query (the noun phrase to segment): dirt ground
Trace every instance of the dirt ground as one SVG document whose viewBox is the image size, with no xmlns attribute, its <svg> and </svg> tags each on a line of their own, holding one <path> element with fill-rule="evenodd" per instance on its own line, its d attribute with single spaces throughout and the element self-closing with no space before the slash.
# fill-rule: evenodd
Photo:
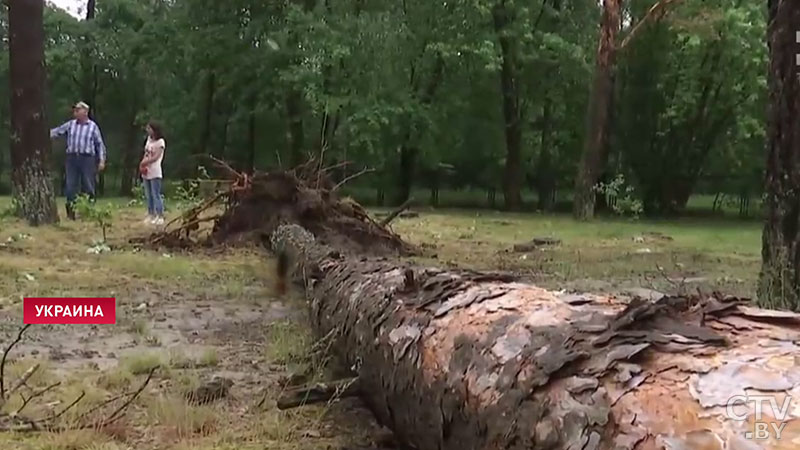
<svg viewBox="0 0 800 450">
<path fill-rule="evenodd" d="M 101 230 L 91 222 L 65 222 L 56 227 L 33 229 L 12 218 L 0 218 L 0 342 L 4 349 L 20 329 L 23 296 L 116 296 L 118 324 L 107 326 L 32 326 L 12 353 L 7 375 L 12 381 L 35 364 L 41 366 L 27 384 L 36 390 L 61 381 L 60 385 L 25 408 L 25 415 L 44 417 L 67 406 L 83 393 L 82 401 L 61 418 L 65 424 L 73 423 L 85 412 L 106 399 L 138 387 L 153 367 L 159 366 L 151 382 L 121 420 L 101 431 L 86 430 L 52 433 L 0 432 L 0 449 L 201 449 L 384 449 L 386 433 L 354 399 L 280 412 L 274 405 L 291 374 L 317 368 L 307 357 L 312 340 L 304 323 L 304 302 L 296 293 L 277 299 L 273 291 L 274 262 L 260 249 L 169 253 L 141 250 L 127 243 L 129 238 L 146 232 L 140 205 L 117 205 L 109 238 L 110 252 L 91 253 Z M 420 211 L 418 216 L 398 219 L 392 227 L 405 238 L 428 249 L 429 254 L 418 262 L 440 266 L 455 265 L 516 272 L 528 280 L 556 289 L 649 295 L 654 291 L 667 292 L 721 289 L 728 294 L 751 295 L 758 268 L 758 224 L 606 222 L 575 224 L 567 218 L 493 213 Z M 227 397 L 206 405 L 191 405 L 184 395 L 215 377 L 222 377 L 234 382 Z M 15 394 L 2 409 L 5 413 L 18 409 L 23 400 Z"/>
<path fill-rule="evenodd" d="M 41 366 L 28 383 L 33 391 L 60 381 L 60 385 L 25 408 L 24 415 L 43 418 L 65 407 L 84 393 L 84 398 L 61 419 L 67 424 L 106 399 L 141 386 L 151 368 L 159 366 L 143 394 L 128 409 L 125 418 L 101 432 L 85 430 L 54 433 L 0 433 L 0 448 L 7 449 L 322 449 L 375 449 L 385 435 L 355 399 L 279 412 L 275 405 L 291 374 L 305 372 L 313 363 L 306 358 L 312 341 L 304 322 L 303 301 L 294 293 L 278 300 L 273 294 L 273 262 L 258 249 L 172 254 L 139 250 L 125 243 L 127 238 L 147 231 L 138 208 L 123 208 L 116 213 L 109 241 L 111 251 L 99 254 L 87 253 L 100 232 L 91 223 L 65 222 L 54 228 L 31 229 L 15 219 L 4 218 L 0 230 L 0 288 L 0 342 L 4 349 L 21 328 L 21 304 L 23 296 L 115 296 L 117 300 L 117 324 L 100 326 L 76 325 L 33 325 L 10 355 L 7 378 L 14 380 L 36 363 Z M 218 376 L 233 382 L 227 397 L 205 405 L 191 405 L 184 395 Z M 22 398 L 14 395 L 2 410 L 12 412 L 21 405 Z M 94 415 L 110 414 L 120 402 L 115 402 Z"/>
</svg>

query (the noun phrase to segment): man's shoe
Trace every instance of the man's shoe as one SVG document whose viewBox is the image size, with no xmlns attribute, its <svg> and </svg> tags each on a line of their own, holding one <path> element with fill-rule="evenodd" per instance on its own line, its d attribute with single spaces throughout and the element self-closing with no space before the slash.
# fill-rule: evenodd
<svg viewBox="0 0 800 450">
<path fill-rule="evenodd" d="M 68 219 L 72 220 L 76 220 L 76 218 L 74 210 L 68 208 L 66 212 Z"/>
</svg>

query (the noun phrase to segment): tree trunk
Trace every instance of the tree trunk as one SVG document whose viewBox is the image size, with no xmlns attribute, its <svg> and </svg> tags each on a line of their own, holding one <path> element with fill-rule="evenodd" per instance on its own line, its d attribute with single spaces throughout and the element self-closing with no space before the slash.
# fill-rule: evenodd
<svg viewBox="0 0 800 450">
<path fill-rule="evenodd" d="M 410 448 L 449 450 L 484 449 L 654 449 L 749 448 L 743 439 L 731 431 L 740 424 L 726 412 L 725 401 L 755 384 L 788 396 L 797 377 L 794 358 L 800 351 L 800 315 L 770 312 L 740 305 L 736 299 L 693 299 L 666 297 L 658 301 L 556 293 L 493 274 L 420 268 L 381 258 L 364 258 L 316 243 L 309 233 L 296 225 L 280 226 L 271 238 L 275 248 L 286 248 L 300 259 L 295 274 L 304 274 L 312 327 L 318 336 L 333 338 L 329 345 L 358 379 L 360 395 L 380 422 L 393 430 L 400 443 Z M 784 436 L 799 430 L 800 422 L 786 422 Z M 780 442 L 759 441 L 762 449 L 781 449 Z M 759 375 L 736 375 L 744 363 Z M 760 341 L 777 340 L 775 346 L 760 345 Z M 771 364 L 752 362 L 760 356 Z"/>
<path fill-rule="evenodd" d="M 53 186 L 48 172 L 51 146 L 47 125 L 45 102 L 46 77 L 44 51 L 43 4 L 42 0 L 12 0 L 5 2 L 8 6 L 8 18 L 10 83 L 11 137 L 10 142 L 13 194 L 20 207 L 19 213 L 33 226 L 59 223 Z"/>
<path fill-rule="evenodd" d="M 587 117 L 587 129 L 583 152 L 575 182 L 574 203 L 573 213 L 576 219 L 583 220 L 590 219 L 594 216 L 595 200 L 594 186 L 603 172 L 608 150 L 607 141 L 610 127 L 609 116 L 610 103 L 613 95 L 613 72 L 615 68 L 617 34 L 620 28 L 621 12 L 620 0 L 604 0 L 600 37 L 597 49 L 595 70 Z"/>
<path fill-rule="evenodd" d="M 541 129 L 541 147 L 536 170 L 537 174 L 536 180 L 536 184 L 538 199 L 538 208 L 543 211 L 552 211 L 555 201 L 555 195 L 556 176 L 554 173 L 552 143 L 552 101 L 549 97 L 545 97 L 544 102 Z"/>
<path fill-rule="evenodd" d="M 248 117 L 248 155 L 247 166 L 245 171 L 252 175 L 255 171 L 256 161 L 256 113 L 253 106 Z"/>
<path fill-rule="evenodd" d="M 143 151 L 141 143 L 137 138 L 139 135 L 139 127 L 136 122 L 136 113 L 134 112 L 130 118 L 127 137 L 125 142 L 126 149 L 124 155 L 122 167 L 122 178 L 120 186 L 120 195 L 124 197 L 132 197 L 134 181 L 139 176 L 138 167 L 138 161 Z"/>
<path fill-rule="evenodd" d="M 503 185 L 505 208 L 513 211 L 520 210 L 522 206 L 521 192 L 523 181 L 523 171 L 521 157 L 522 133 L 522 125 L 516 74 L 517 68 L 517 51 L 512 38 L 508 34 L 508 28 L 513 20 L 509 17 L 512 13 L 504 0 L 500 0 L 493 9 L 494 28 L 497 34 L 502 56 L 501 73 L 501 85 L 503 102 L 504 126 L 507 153 L 506 158 Z"/>
<path fill-rule="evenodd" d="M 82 55 L 82 66 L 84 74 L 84 79 L 82 88 L 83 94 L 83 101 L 87 102 L 91 107 L 89 114 L 90 120 L 97 121 L 96 110 L 96 102 L 98 86 L 98 77 L 97 66 L 94 61 L 91 50 L 92 40 L 92 35 L 87 32 Z M 105 188 L 105 172 L 98 171 L 97 176 L 97 193 L 98 197 L 104 196 Z M 96 0 L 88 0 L 86 13 L 85 17 L 87 22 L 93 20 L 96 14 Z"/>
<path fill-rule="evenodd" d="M 400 161 L 398 190 L 393 202 L 395 206 L 399 206 L 410 198 L 413 185 L 413 181 L 415 177 L 415 171 L 417 164 L 417 157 L 420 151 L 416 148 L 405 144 L 400 149 Z M 407 143 L 411 138 L 406 138 Z"/>
<path fill-rule="evenodd" d="M 303 163 L 305 158 L 304 151 L 305 146 L 304 135 L 304 127 L 302 109 L 302 97 L 300 92 L 295 89 L 291 89 L 286 97 L 286 110 L 289 123 L 288 130 L 290 157 L 291 164 L 295 166 Z"/>
<path fill-rule="evenodd" d="M 201 129 L 199 150 L 201 154 L 208 154 L 210 141 L 212 124 L 214 99 L 216 86 L 215 73 L 209 70 L 206 75 L 202 112 L 203 121 Z"/>
<path fill-rule="evenodd" d="M 775 308 L 789 308 L 800 311 L 800 212 L 800 90 L 796 57 L 800 52 L 800 45 L 796 42 L 795 33 L 800 30 L 800 3 L 788 0 L 770 0 L 768 38 L 770 60 L 769 69 L 769 102 L 766 171 L 766 221 L 763 232 L 762 265 L 759 287 L 759 304 Z"/>
<path fill-rule="evenodd" d="M 412 143 L 412 133 L 410 129 L 407 130 L 400 148 L 400 171 L 398 179 L 397 193 L 394 199 L 394 205 L 399 206 L 409 199 L 413 188 L 417 167 L 417 163 L 420 150 L 417 146 Z M 444 60 L 441 55 L 437 55 L 434 64 L 433 71 L 429 79 L 427 84 L 421 92 L 418 86 L 419 82 L 416 69 L 412 64 L 410 84 L 413 97 L 417 97 L 421 106 L 426 108 L 431 105 L 444 77 Z"/>
<path fill-rule="evenodd" d="M 230 115 L 226 114 L 220 139 L 220 149 L 218 157 L 223 160 L 227 158 L 228 131 L 230 124 Z"/>
</svg>

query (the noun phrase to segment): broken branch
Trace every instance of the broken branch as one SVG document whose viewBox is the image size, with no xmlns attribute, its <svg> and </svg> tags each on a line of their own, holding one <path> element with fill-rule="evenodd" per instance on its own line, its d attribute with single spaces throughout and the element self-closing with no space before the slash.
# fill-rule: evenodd
<svg viewBox="0 0 800 450">
<path fill-rule="evenodd" d="M 228 164 L 225 162 L 211 155 L 206 156 L 213 161 L 217 166 L 227 172 L 230 177 L 234 179 L 238 179 L 241 175 L 241 174 Z"/>
<path fill-rule="evenodd" d="M 108 418 L 101 422 L 101 426 L 106 426 L 112 423 L 122 417 L 123 413 L 127 408 L 131 404 L 135 401 L 144 390 L 151 380 L 153 376 L 156 371 L 161 366 L 154 366 L 149 372 L 147 377 L 137 391 L 134 392 L 127 401 L 111 414 Z"/>
<path fill-rule="evenodd" d="M 44 388 L 34 392 L 27 398 L 22 395 L 23 403 L 12 415 L 14 416 L 18 416 L 30 402 L 34 399 L 43 395 L 61 384 L 61 382 L 56 382 Z"/>
<path fill-rule="evenodd" d="M 410 207 L 414 199 L 410 197 L 402 204 L 382 220 L 379 224 L 382 227 L 386 227 L 397 217 L 403 212 Z"/>
<path fill-rule="evenodd" d="M 667 8 L 674 3 L 678 3 L 683 0 L 660 0 L 650 8 L 643 18 L 637 22 L 635 26 L 631 30 L 618 47 L 619 52 L 620 51 L 624 50 L 633 38 L 640 32 L 644 25 L 650 22 L 660 20 L 668 12 Z"/>
<path fill-rule="evenodd" d="M 30 378 L 39 368 L 39 364 L 38 363 L 26 370 L 26 371 L 9 391 L 7 395 L 10 398 L 16 390 L 25 385 Z"/>
<path fill-rule="evenodd" d="M 336 184 L 332 190 L 333 191 L 335 191 L 348 182 L 367 173 L 374 172 L 374 169 L 372 169 L 368 168 L 347 177 L 343 180 L 337 184 Z"/>
<path fill-rule="evenodd" d="M 25 332 L 32 324 L 25 324 L 20 330 L 15 340 L 11 342 L 9 346 L 5 350 L 2 357 L 2 361 L 0 361 L 0 400 L 4 400 L 7 398 L 6 395 L 4 381 L 5 370 L 5 366 L 7 359 L 8 355 L 15 345 L 21 341 L 22 337 Z"/>
<path fill-rule="evenodd" d="M 320 170 L 320 172 L 324 173 L 338 168 L 346 166 L 352 163 L 351 161 L 344 161 L 327 167 Z"/>
<path fill-rule="evenodd" d="M 317 383 L 292 389 L 283 394 L 278 400 L 277 405 L 279 409 L 283 410 L 306 405 L 321 403 L 336 398 L 343 398 L 357 396 L 360 392 L 358 377 L 339 380 L 328 383 Z"/>
<path fill-rule="evenodd" d="M 86 394 L 83 390 L 80 395 L 71 403 L 62 410 L 62 411 L 55 415 L 50 418 L 49 420 L 52 424 L 53 422 L 64 414 L 75 406 L 84 398 Z"/>
</svg>

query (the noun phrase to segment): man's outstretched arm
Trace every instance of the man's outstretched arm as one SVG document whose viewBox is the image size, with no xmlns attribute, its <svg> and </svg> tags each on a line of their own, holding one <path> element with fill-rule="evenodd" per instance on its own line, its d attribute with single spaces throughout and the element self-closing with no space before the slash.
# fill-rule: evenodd
<svg viewBox="0 0 800 450">
<path fill-rule="evenodd" d="M 50 130 L 50 137 L 53 138 L 59 137 L 65 135 L 70 127 L 71 121 L 68 121 L 57 127 Z"/>
</svg>

